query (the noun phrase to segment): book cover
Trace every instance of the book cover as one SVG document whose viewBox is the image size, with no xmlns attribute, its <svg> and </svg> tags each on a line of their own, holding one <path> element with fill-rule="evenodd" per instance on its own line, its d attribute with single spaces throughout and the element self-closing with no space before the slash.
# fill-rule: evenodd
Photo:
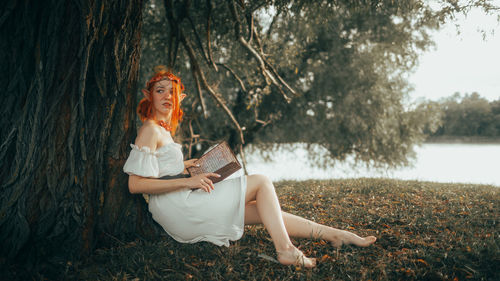
<svg viewBox="0 0 500 281">
<path fill-rule="evenodd" d="M 199 159 L 193 163 L 201 165 L 198 167 L 191 167 L 187 169 L 190 175 L 193 176 L 197 175 L 201 173 L 216 173 L 222 176 L 219 178 L 209 177 L 212 181 L 214 183 L 220 182 L 241 168 L 241 166 L 235 155 L 226 142 L 225 141 L 218 144 L 199 158 Z"/>
</svg>

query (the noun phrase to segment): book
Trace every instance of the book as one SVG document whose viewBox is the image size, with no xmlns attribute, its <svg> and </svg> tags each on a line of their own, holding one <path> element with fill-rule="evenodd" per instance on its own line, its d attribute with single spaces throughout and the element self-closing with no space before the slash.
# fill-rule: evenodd
<svg viewBox="0 0 500 281">
<path fill-rule="evenodd" d="M 199 164 L 199 167 L 193 166 L 187 169 L 190 175 L 193 176 L 203 173 L 216 173 L 222 176 L 218 178 L 214 177 L 209 177 L 214 184 L 223 180 L 235 172 L 242 168 L 234 153 L 230 148 L 227 142 L 223 141 L 211 149 L 194 162 L 194 164 Z"/>
</svg>

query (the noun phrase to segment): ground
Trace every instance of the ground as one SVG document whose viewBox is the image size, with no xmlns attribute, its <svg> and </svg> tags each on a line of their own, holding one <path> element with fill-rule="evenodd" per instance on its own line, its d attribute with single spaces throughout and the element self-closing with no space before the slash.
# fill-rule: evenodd
<svg viewBox="0 0 500 281">
<path fill-rule="evenodd" d="M 490 186 L 376 179 L 347 180 L 305 181 L 287 181 L 275 183 L 283 210 L 341 229 L 345 229 L 363 236 L 372 235 L 378 237 L 377 243 L 367 248 L 344 246 L 338 250 L 322 240 L 294 239 L 294 243 L 307 254 L 318 259 L 319 265 L 313 269 L 279 265 L 276 261 L 272 243 L 266 231 L 261 226 L 247 226 L 244 236 L 229 247 L 218 247 L 209 243 L 181 244 L 166 236 L 156 243 L 140 240 L 127 243 L 118 241 L 115 247 L 97 250 L 88 261 L 68 262 L 62 267 L 57 279 L 76 280 L 306 280 L 500 280 L 500 233 L 499 229 L 500 209 L 500 187 Z M 52 278 L 42 273 L 38 273 L 37 278 Z"/>
</svg>

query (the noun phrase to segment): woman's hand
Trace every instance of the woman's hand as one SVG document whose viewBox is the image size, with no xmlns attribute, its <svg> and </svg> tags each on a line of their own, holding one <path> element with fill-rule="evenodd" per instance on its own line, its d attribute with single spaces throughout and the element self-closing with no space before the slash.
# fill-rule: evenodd
<svg viewBox="0 0 500 281">
<path fill-rule="evenodd" d="M 188 173 L 187 169 L 191 167 L 198 167 L 201 165 L 193 163 L 199 159 L 194 158 L 189 160 L 184 161 L 184 168 L 185 166 L 183 173 L 186 174 Z"/>
<path fill-rule="evenodd" d="M 199 164 L 197 164 L 193 163 L 199 159 L 194 158 L 189 160 L 184 161 L 185 170 L 186 169 L 190 167 L 194 167 L 193 166 L 199 167 Z"/>
<path fill-rule="evenodd" d="M 212 180 L 211 181 L 209 177 L 220 177 L 220 175 L 215 173 L 202 173 L 204 174 L 199 174 L 195 176 L 188 178 L 187 177 L 188 182 L 188 186 L 192 189 L 202 189 L 205 191 L 209 193 L 213 190 L 214 190 L 214 186 Z"/>
</svg>

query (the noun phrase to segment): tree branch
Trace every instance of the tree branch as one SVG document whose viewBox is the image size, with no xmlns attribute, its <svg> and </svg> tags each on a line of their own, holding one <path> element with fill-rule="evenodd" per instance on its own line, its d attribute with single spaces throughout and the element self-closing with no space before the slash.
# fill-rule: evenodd
<svg viewBox="0 0 500 281">
<path fill-rule="evenodd" d="M 232 113 L 226 105 L 226 103 L 220 94 L 217 94 L 208 83 L 203 73 L 200 68 L 195 56 L 194 52 L 188 39 L 184 35 L 181 29 L 180 34 L 181 40 L 187 52 L 194 70 L 198 75 L 202 83 L 204 88 L 210 93 L 217 103 L 221 106 L 235 126 L 239 132 L 242 143 L 244 143 L 244 138 L 242 130 L 238 122 Z"/>
<path fill-rule="evenodd" d="M 208 118 L 206 110 L 206 107 L 204 99 L 202 95 L 202 91 L 200 83 L 199 78 L 195 70 L 195 67 L 191 67 L 192 73 L 193 76 L 195 81 L 198 95 L 199 100 L 201 105 L 204 118 L 206 119 Z"/>
<path fill-rule="evenodd" d="M 209 60 L 216 72 L 217 71 L 218 73 L 218 69 L 213 60 L 211 46 L 210 35 L 211 17 L 212 5 L 211 0 L 207 0 L 207 26 L 206 30 L 207 44 L 207 48 L 208 52 Z"/>
<path fill-rule="evenodd" d="M 195 36 L 197 45 L 203 55 L 204 58 L 208 66 L 213 66 L 213 64 L 210 60 L 203 47 L 203 45 L 196 29 L 196 27 L 188 11 L 187 10 L 186 17 L 190 23 Z"/>
<path fill-rule="evenodd" d="M 262 51 L 262 46 L 261 48 L 261 55 L 267 67 L 269 67 L 273 73 L 278 79 L 294 96 L 298 96 L 297 92 L 288 85 L 282 78 L 275 69 L 268 61 L 269 60 L 265 59 L 265 55 Z M 253 33 L 257 43 L 258 42 L 259 47 L 260 45 L 260 39 L 257 31 L 254 25 Z"/>
<path fill-rule="evenodd" d="M 236 5 L 234 0 L 232 0 L 230 4 L 229 4 L 232 15 L 235 23 L 235 27 L 236 37 L 240 44 L 246 48 L 256 59 L 259 65 L 261 72 L 265 79 L 267 84 L 274 84 L 278 89 L 288 103 L 291 101 L 291 98 L 287 96 L 285 92 L 283 91 L 282 87 L 271 72 L 266 68 L 266 64 L 265 59 L 240 35 L 240 23 L 239 19 L 237 15 Z M 290 90 L 292 89 L 287 85 L 285 87 Z M 295 91 L 290 91 L 295 95 Z M 279 79 L 280 82 L 284 80 Z"/>
<path fill-rule="evenodd" d="M 277 15 L 274 15 L 271 23 L 268 30 L 267 31 L 266 36 L 266 40 L 269 40 L 270 36 L 272 32 L 272 30 L 276 21 L 279 17 L 280 13 L 281 15 L 281 10 L 278 10 L 276 14 Z"/>
<path fill-rule="evenodd" d="M 192 157 L 192 146 L 198 143 L 198 141 L 194 141 L 194 140 L 199 139 L 200 135 L 198 134 L 194 134 L 194 131 L 192 125 L 192 121 L 194 120 L 190 119 L 188 125 L 189 125 L 190 137 L 190 142 L 188 150 L 189 159 L 190 158 Z"/>
<path fill-rule="evenodd" d="M 167 17 L 167 19 L 172 30 L 172 34 L 170 37 L 169 48 L 168 53 L 169 55 L 168 60 L 169 58 L 169 63 L 168 67 L 171 69 L 174 68 L 177 55 L 178 48 L 180 39 L 179 38 L 179 26 L 173 12 L 173 5 L 171 0 L 165 0 L 164 3 L 165 8 Z M 175 37 L 175 46 L 173 50 L 171 48 L 172 37 Z"/>
<path fill-rule="evenodd" d="M 251 43 L 253 38 L 253 34 L 252 29 L 253 31 L 254 25 L 253 14 L 251 12 L 247 12 L 246 15 L 246 17 L 248 25 L 248 32 L 249 34 L 247 42 Z"/>
<path fill-rule="evenodd" d="M 173 68 L 172 60 L 172 55 L 174 39 L 174 33 L 173 31 L 169 33 L 168 41 L 167 54 L 168 61 L 167 63 L 169 68 Z"/>
<path fill-rule="evenodd" d="M 241 87 L 242 91 L 246 93 L 247 91 L 243 81 L 242 80 L 227 64 L 221 63 L 217 63 L 217 65 L 223 66 L 225 68 L 229 71 L 238 82 L 240 85 L 240 89 Z"/>
</svg>

